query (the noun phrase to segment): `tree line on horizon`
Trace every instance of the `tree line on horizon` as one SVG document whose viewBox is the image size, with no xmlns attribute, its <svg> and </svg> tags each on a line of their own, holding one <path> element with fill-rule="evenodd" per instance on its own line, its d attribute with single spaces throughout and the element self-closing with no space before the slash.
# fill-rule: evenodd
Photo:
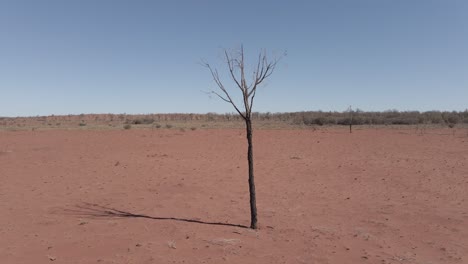
<svg viewBox="0 0 468 264">
<path fill-rule="evenodd" d="M 351 124 L 356 125 L 408 125 L 431 124 L 456 124 L 463 123 L 468 124 L 468 109 L 462 112 L 452 111 L 428 111 L 424 112 L 414 111 L 405 111 L 391 110 L 379 112 L 374 111 L 369 112 L 357 109 L 352 111 L 344 112 L 305 111 L 301 112 L 281 113 L 270 114 L 268 113 L 258 115 L 258 119 L 271 119 L 276 120 L 289 121 L 295 124 L 314 125 L 322 126 L 323 125 L 347 125 Z"/>
<path fill-rule="evenodd" d="M 252 112 L 252 120 L 257 121 L 261 121 L 282 122 L 294 125 L 314 125 L 318 126 L 329 125 L 348 125 L 352 122 L 353 125 L 420 125 L 424 124 L 445 125 L 468 124 L 468 109 L 464 111 L 427 111 L 423 112 L 415 111 L 405 111 L 391 110 L 378 112 L 376 111 L 364 111 L 356 108 L 356 110 L 340 112 L 336 111 L 317 111 L 283 112 L 276 113 L 264 112 Z M 174 121 L 187 122 L 191 121 L 212 122 L 239 122 L 243 119 L 236 113 L 226 113 L 222 114 L 216 113 L 196 114 L 190 113 L 186 114 L 175 113 L 171 114 L 142 114 L 138 115 L 124 114 L 92 114 L 37 116 L 33 117 L 0 117 L 0 125 L 6 126 L 13 123 L 24 122 L 31 120 L 41 123 L 66 122 L 93 122 L 97 123 L 106 122 L 110 122 L 126 124 L 151 124 L 159 122 L 167 122 Z"/>
</svg>

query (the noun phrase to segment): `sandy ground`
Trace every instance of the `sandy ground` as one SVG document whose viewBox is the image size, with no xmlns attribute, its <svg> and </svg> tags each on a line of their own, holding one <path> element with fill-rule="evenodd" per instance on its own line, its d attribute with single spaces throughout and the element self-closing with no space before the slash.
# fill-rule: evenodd
<svg viewBox="0 0 468 264">
<path fill-rule="evenodd" d="M 242 130 L 137 130 L 117 131 L 32 131 L 0 132 L 0 263 L 283 263 L 412 263 L 425 264 L 448 263 L 468 263 L 468 134 L 460 129 L 455 136 L 449 130 L 430 130 L 419 136 L 414 130 L 372 129 L 357 130 L 351 135 L 345 129 L 311 130 L 259 130 L 253 135 L 260 230 L 254 231 L 241 226 L 249 226 L 249 215 L 245 136 Z"/>
</svg>

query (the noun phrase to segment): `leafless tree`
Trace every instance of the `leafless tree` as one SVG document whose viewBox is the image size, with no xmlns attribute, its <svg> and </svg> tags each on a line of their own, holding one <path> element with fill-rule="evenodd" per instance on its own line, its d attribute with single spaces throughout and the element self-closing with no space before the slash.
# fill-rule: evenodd
<svg viewBox="0 0 468 264">
<path fill-rule="evenodd" d="M 224 55 L 228 68 L 230 77 L 235 84 L 234 87 L 239 90 L 242 95 L 242 104 L 238 104 L 233 98 L 232 94 L 221 80 L 217 70 L 207 63 L 203 63 L 209 70 L 215 83 L 220 91 L 211 91 L 210 93 L 214 94 L 224 101 L 231 104 L 245 122 L 246 128 L 246 134 L 248 145 L 248 150 L 247 154 L 249 174 L 248 181 L 249 185 L 250 201 L 251 222 L 250 227 L 257 230 L 257 219 L 256 196 L 254 177 L 253 141 L 252 138 L 253 133 L 252 120 L 252 109 L 257 89 L 274 71 L 280 58 L 269 59 L 265 50 L 259 52 L 258 60 L 253 69 L 252 79 L 248 82 L 246 74 L 246 65 L 244 57 L 244 50 L 242 45 L 238 51 L 229 52 L 225 48 Z"/>
<path fill-rule="evenodd" d="M 350 105 L 348 109 L 349 113 L 349 130 L 351 134 L 352 132 L 353 116 L 353 114 L 352 105 L 351 107 Z"/>
</svg>

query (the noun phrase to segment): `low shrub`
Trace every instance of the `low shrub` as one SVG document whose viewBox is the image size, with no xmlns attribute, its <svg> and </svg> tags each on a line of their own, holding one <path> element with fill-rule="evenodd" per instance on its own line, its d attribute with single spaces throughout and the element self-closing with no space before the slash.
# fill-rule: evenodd
<svg viewBox="0 0 468 264">
<path fill-rule="evenodd" d="M 136 125 L 143 124 L 152 124 L 154 121 L 154 119 L 150 118 L 145 118 L 141 119 L 136 119 L 131 122 L 131 123 Z"/>
</svg>

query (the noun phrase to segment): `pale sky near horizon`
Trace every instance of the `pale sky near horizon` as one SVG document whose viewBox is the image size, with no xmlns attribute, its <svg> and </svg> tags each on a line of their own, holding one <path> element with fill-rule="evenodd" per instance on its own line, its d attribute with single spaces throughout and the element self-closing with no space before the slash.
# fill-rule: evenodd
<svg viewBox="0 0 468 264">
<path fill-rule="evenodd" d="M 24 116 L 93 113 L 177 113 L 235 112 L 230 105 L 203 92 L 216 88 L 207 69 L 199 65 L 202 59 L 225 71 L 221 56 L 223 48 L 235 48 L 244 45 L 247 59 L 255 59 L 259 50 L 265 48 L 273 55 L 288 51 L 274 73 L 260 89 L 255 102 L 254 111 L 267 112 L 281 112 L 314 110 L 343 111 L 350 105 L 367 111 L 400 110 L 450 110 L 462 111 L 468 108 L 468 0 L 369 0 L 275 1 L 212 1 L 75 0 L 0 0 L 0 116 Z M 233 88 L 229 79 L 224 82 Z"/>
</svg>

